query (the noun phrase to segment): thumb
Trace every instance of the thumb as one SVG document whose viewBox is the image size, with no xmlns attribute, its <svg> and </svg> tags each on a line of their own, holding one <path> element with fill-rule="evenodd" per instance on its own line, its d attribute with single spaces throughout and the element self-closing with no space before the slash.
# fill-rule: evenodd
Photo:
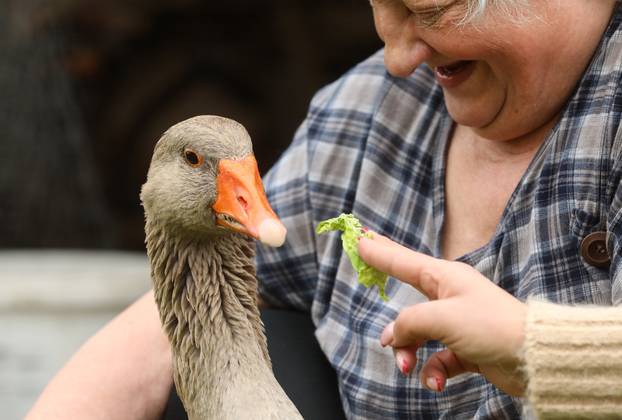
<svg viewBox="0 0 622 420">
<path fill-rule="evenodd" d="M 393 324 L 388 326 L 383 333 L 381 340 L 384 345 L 390 345 L 396 348 L 408 346 L 420 342 L 430 340 L 437 340 L 443 342 L 447 335 L 449 328 L 446 315 L 447 307 L 446 301 L 442 300 L 437 300 L 420 303 L 403 309 L 398 315 Z"/>
<path fill-rule="evenodd" d="M 469 372 L 479 372 L 477 365 L 461 360 L 451 349 L 446 349 L 435 353 L 426 361 L 421 370 L 420 379 L 423 384 L 429 389 L 433 391 L 439 392 L 443 390 L 448 379 L 461 374 Z"/>
</svg>

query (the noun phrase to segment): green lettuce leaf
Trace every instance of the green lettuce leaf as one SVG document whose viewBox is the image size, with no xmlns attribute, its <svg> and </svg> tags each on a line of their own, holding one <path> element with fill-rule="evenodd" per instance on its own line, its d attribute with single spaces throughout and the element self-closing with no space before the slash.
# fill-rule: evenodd
<svg viewBox="0 0 622 420">
<path fill-rule="evenodd" d="M 351 214 L 341 214 L 340 216 L 323 221 L 318 224 L 316 231 L 319 234 L 337 230 L 342 231 L 341 237 L 344 250 L 349 258 L 353 267 L 358 274 L 358 281 L 366 287 L 377 286 L 380 297 L 385 301 L 389 300 L 385 293 L 385 287 L 388 277 L 387 275 L 370 266 L 361 259 L 358 253 L 358 239 L 363 236 L 371 237 L 371 234 L 365 233 L 359 220 Z"/>
</svg>

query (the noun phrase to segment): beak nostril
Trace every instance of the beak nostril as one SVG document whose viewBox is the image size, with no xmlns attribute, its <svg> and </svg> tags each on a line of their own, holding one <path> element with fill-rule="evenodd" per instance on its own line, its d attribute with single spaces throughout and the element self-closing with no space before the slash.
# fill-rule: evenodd
<svg viewBox="0 0 622 420">
<path fill-rule="evenodd" d="M 248 208 L 248 204 L 247 200 L 243 197 L 242 196 L 238 196 L 237 199 L 241 206 L 246 210 Z"/>
</svg>

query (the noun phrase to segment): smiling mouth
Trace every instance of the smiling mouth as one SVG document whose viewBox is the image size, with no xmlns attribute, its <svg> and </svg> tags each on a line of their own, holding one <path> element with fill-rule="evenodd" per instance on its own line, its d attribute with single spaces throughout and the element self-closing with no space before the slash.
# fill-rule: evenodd
<svg viewBox="0 0 622 420">
<path fill-rule="evenodd" d="M 468 61 L 459 61 L 443 66 L 437 66 L 436 71 L 440 76 L 445 77 L 450 77 L 466 69 L 466 67 L 473 61 Z"/>
<path fill-rule="evenodd" d="M 464 60 L 460 61 L 457 61 L 440 66 L 436 66 L 434 69 L 436 79 L 442 87 L 448 89 L 456 87 L 469 79 L 475 68 L 475 61 Z"/>
</svg>

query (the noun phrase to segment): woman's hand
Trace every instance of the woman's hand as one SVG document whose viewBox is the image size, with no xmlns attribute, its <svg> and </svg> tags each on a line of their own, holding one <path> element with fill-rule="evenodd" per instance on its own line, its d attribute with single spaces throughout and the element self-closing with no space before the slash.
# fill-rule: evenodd
<svg viewBox="0 0 622 420">
<path fill-rule="evenodd" d="M 520 352 L 524 338 L 524 327 L 527 309 L 524 304 L 491 282 L 476 270 L 467 264 L 436 259 L 410 250 L 378 234 L 373 234 L 373 239 L 361 238 L 359 245 L 360 256 L 370 265 L 414 287 L 431 300 L 403 309 L 395 320 L 386 327 L 381 336 L 381 344 L 393 346 L 399 368 L 405 373 L 410 372 L 416 363 L 415 351 L 428 340 L 438 340 L 449 348 L 434 354 L 425 363 L 421 372 L 421 381 L 431 390 L 440 391 L 445 387 L 446 379 L 467 372 L 479 372 L 501 389 L 512 395 L 523 395 L 525 384 L 519 369 L 521 363 Z"/>
</svg>

